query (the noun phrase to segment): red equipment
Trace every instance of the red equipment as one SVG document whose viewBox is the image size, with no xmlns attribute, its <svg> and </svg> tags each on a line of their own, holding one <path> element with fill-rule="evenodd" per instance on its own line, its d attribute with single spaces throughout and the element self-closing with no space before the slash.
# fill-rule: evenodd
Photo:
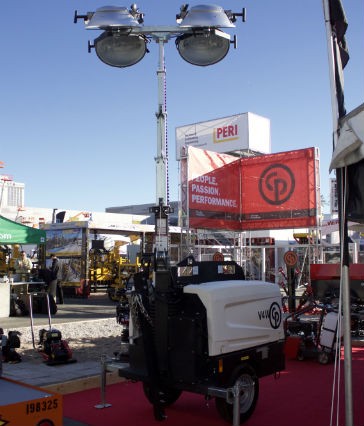
<svg viewBox="0 0 364 426">
<path fill-rule="evenodd" d="M 52 328 L 51 320 L 50 303 L 48 295 L 46 292 L 47 306 L 48 310 L 49 330 L 43 329 L 39 330 L 39 338 L 38 349 L 44 360 L 47 365 L 54 365 L 77 362 L 72 357 L 72 352 L 67 341 L 62 339 L 62 335 L 59 330 Z M 30 293 L 29 299 L 32 339 L 34 349 L 36 349 L 34 335 L 33 317 L 32 296 Z"/>
</svg>

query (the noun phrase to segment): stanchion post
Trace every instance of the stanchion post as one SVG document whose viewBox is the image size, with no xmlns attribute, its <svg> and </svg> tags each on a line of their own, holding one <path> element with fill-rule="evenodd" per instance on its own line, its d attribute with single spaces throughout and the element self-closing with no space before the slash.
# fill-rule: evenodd
<svg viewBox="0 0 364 426">
<path fill-rule="evenodd" d="M 96 405 L 95 404 L 95 408 L 99 409 L 111 407 L 113 405 L 105 402 L 106 384 L 106 357 L 104 353 L 101 357 L 101 368 L 100 385 L 101 399 L 101 403 Z"/>
</svg>

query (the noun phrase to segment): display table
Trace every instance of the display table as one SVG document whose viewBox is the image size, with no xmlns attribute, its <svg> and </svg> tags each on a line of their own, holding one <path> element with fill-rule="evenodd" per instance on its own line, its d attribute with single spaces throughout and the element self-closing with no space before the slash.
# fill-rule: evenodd
<svg viewBox="0 0 364 426">
<path fill-rule="evenodd" d="M 26 304 L 29 310 L 29 298 L 28 296 L 30 293 L 35 294 L 44 293 L 46 285 L 43 281 L 34 282 L 30 281 L 21 281 L 23 282 L 5 283 L 0 282 L 0 318 L 10 316 L 10 303 L 11 297 L 18 297 Z"/>
<path fill-rule="evenodd" d="M 19 425 L 38 425 L 43 424 L 58 426 L 63 425 L 63 416 L 62 395 L 45 390 L 5 378 L 0 378 L 0 424 Z"/>
<path fill-rule="evenodd" d="M 18 282 L 10 283 L 11 293 L 10 297 L 17 297 L 22 300 L 25 304 L 28 310 L 30 309 L 29 294 L 33 294 L 33 302 L 35 305 L 37 300 L 44 298 L 46 285 L 43 281 L 24 281 Z M 33 307 L 33 313 L 39 313 L 39 308 Z"/>
<path fill-rule="evenodd" d="M 30 293 L 37 292 L 44 290 L 46 286 L 45 282 L 41 281 L 20 281 L 22 282 L 18 282 L 10 283 L 11 293 L 14 294 L 14 293 L 18 295 L 19 297 L 22 293 L 26 295 Z"/>
</svg>

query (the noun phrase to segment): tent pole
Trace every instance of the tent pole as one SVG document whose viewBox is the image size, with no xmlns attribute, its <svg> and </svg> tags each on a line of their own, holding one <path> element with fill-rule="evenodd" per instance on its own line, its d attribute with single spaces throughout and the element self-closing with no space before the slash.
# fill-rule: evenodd
<svg viewBox="0 0 364 426">
<path fill-rule="evenodd" d="M 343 314 L 343 318 L 344 358 L 345 392 L 345 426 L 353 426 L 352 380 L 352 352 L 351 339 L 350 306 L 349 275 L 349 260 L 347 230 L 347 223 L 345 214 L 344 183 L 346 186 L 346 180 L 343 175 L 343 169 L 336 169 L 338 196 L 338 207 L 340 234 L 341 262 L 341 279 Z M 335 70 L 334 43 L 330 19 L 330 15 L 329 0 L 323 0 L 323 4 L 327 41 L 331 95 L 333 126 L 333 139 L 334 147 L 336 146 L 338 137 L 339 121 L 338 101 L 335 80 Z"/>
</svg>

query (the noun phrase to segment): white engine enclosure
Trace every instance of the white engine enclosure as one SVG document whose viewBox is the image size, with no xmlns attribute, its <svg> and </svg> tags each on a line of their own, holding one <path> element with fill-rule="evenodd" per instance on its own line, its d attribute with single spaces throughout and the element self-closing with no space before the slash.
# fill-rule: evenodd
<svg viewBox="0 0 364 426">
<path fill-rule="evenodd" d="M 335 347 L 335 342 L 338 325 L 338 313 L 334 312 L 328 312 L 325 316 L 322 325 L 320 336 L 320 345 L 327 348 L 332 349 Z M 343 332 L 342 330 L 341 337 L 342 337 Z"/>
<path fill-rule="evenodd" d="M 282 315 L 281 295 L 278 285 L 261 281 L 227 280 L 188 285 L 184 287 L 184 293 L 197 294 L 206 309 L 207 314 L 208 344 L 209 356 L 214 356 L 246 349 L 278 341 L 284 339 Z"/>
</svg>

